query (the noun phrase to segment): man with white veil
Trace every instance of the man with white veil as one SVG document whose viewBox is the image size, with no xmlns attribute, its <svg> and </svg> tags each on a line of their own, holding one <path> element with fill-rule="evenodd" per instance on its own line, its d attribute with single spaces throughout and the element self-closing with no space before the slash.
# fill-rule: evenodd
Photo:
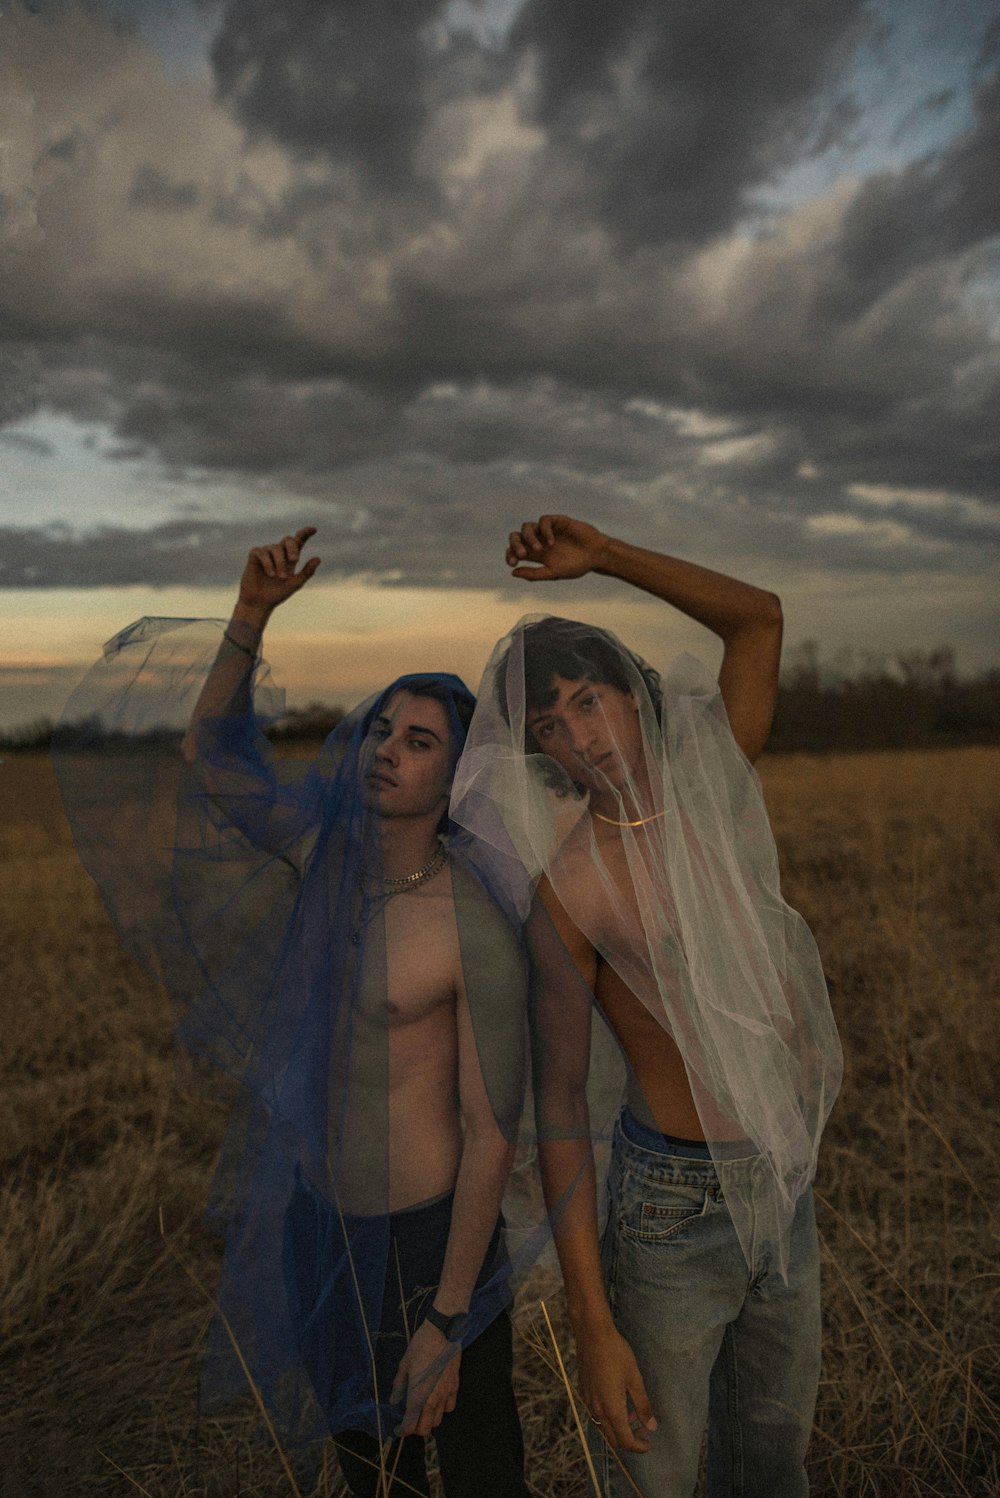
<svg viewBox="0 0 1000 1498">
<path fill-rule="evenodd" d="M 608 632 L 564 619 L 529 617 L 499 644 L 486 671 L 452 798 L 452 816 L 509 859 L 514 854 L 537 879 L 534 1071 L 541 1162 L 576 1340 L 583 1397 L 603 1438 L 605 1479 L 612 1493 L 638 1490 L 650 1498 L 691 1498 L 707 1420 L 709 1493 L 747 1498 L 801 1498 L 819 1367 L 818 1249 L 810 1188 L 821 1131 L 839 1083 L 840 1053 L 815 944 L 801 919 L 781 900 L 773 841 L 752 763 L 766 742 L 775 702 L 782 622 L 777 598 L 745 583 L 605 536 L 584 522 L 552 514 L 511 534 L 505 560 L 527 582 L 568 580 L 596 571 L 645 590 L 716 632 L 725 644 L 718 684 L 690 657 L 677 662 L 665 680 Z M 607 1227 L 600 1242 L 593 1148 L 606 1128 L 586 1090 L 595 1054 L 611 1037 L 625 1061 L 627 1102 L 613 1126 Z M 553 927 L 597 1001 L 594 1015 L 565 981 L 547 982 L 545 951 Z M 617 1448 L 628 1479 L 608 1457 Z"/>
<path fill-rule="evenodd" d="M 404 676 L 344 717 L 313 760 L 276 756 L 260 726 L 275 709 L 260 652 L 267 619 L 313 577 L 319 559 L 301 560 L 310 527 L 249 554 L 231 621 L 143 620 L 118 635 L 72 698 L 55 752 L 57 769 L 81 856 L 130 948 L 158 972 L 180 1011 L 178 1033 L 188 1049 L 229 1071 L 239 1085 L 212 1203 L 227 1236 L 202 1393 L 213 1404 L 241 1392 L 249 1376 L 285 1442 L 333 1436 L 344 1475 L 356 1497 L 428 1491 L 422 1436 L 434 1434 L 445 1493 L 452 1498 L 525 1498 L 522 1437 L 511 1382 L 512 1255 L 505 1246 L 500 1207 L 516 1141 L 525 1079 L 525 967 L 519 934 L 483 884 L 470 843 L 447 822 L 448 792 L 475 700 L 458 678 L 440 673 Z"/>
</svg>

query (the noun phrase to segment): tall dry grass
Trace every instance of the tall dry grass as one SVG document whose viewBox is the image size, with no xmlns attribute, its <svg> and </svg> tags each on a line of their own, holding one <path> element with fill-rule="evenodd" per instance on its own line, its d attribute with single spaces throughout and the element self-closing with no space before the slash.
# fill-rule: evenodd
<svg viewBox="0 0 1000 1498">
<path fill-rule="evenodd" d="M 999 1019 L 993 1002 L 1000 947 L 995 912 L 1000 856 L 1000 750 L 769 759 L 761 771 L 783 857 L 786 892 L 818 934 L 845 1043 L 847 1080 L 827 1135 L 818 1185 L 826 1288 L 825 1365 L 810 1466 L 814 1495 L 846 1497 L 992 1495 L 1000 1491 L 996 1228 L 998 1152 L 993 1113 Z M 123 953 L 72 850 L 46 761 L 25 755 L 0 763 L 0 1298 L 0 1496 L 146 1494 L 156 1498 L 287 1495 L 292 1490 L 280 1458 L 257 1434 L 253 1408 L 208 1421 L 197 1415 L 198 1360 L 209 1312 L 200 1284 L 210 1289 L 218 1260 L 198 1218 L 226 1110 L 175 1087 L 166 1000 Z M 546 1338 L 521 1337 L 517 1370 L 532 1487 L 547 1498 L 584 1494 L 584 1465 L 561 1382 L 536 1349 Z M 549 1286 L 541 1283 L 564 1354 L 570 1351 L 564 1316 Z M 315 1492 L 332 1498 L 341 1491 L 329 1460 Z"/>
</svg>

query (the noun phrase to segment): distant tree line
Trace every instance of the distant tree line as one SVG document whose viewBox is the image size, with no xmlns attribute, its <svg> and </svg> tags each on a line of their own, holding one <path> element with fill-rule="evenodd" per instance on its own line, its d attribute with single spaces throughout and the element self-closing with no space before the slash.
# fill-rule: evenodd
<svg viewBox="0 0 1000 1498">
<path fill-rule="evenodd" d="M 56 733 L 62 745 L 82 749 L 104 749 L 110 747 L 121 750 L 137 746 L 168 743 L 174 739 L 179 746 L 185 730 L 178 727 L 149 727 L 140 734 L 125 734 L 104 729 L 99 718 L 93 717 L 56 726 L 49 718 L 42 717 L 20 727 L 0 732 L 0 753 L 48 750 Z M 320 703 L 313 703 L 302 709 L 290 709 L 279 721 L 263 726 L 266 737 L 277 744 L 308 742 L 321 742 L 345 717 L 345 709 Z"/>
<path fill-rule="evenodd" d="M 825 752 L 878 749 L 927 748 L 1000 743 L 1000 670 L 992 670 L 973 678 L 959 679 L 951 646 L 885 655 L 842 651 L 824 661 L 816 642 L 808 641 L 789 651 L 782 674 L 774 723 L 768 747 L 772 752 Z M 343 708 L 316 703 L 292 711 L 265 731 L 278 744 L 320 742 L 344 718 Z M 0 734 L 0 753 L 48 748 L 54 727 L 46 718 Z M 94 739 L 92 725 L 81 725 L 81 738 Z M 163 737 L 154 729 L 150 737 Z"/>
<path fill-rule="evenodd" d="M 974 678 L 959 679 L 952 647 L 944 645 L 928 651 L 898 652 L 889 656 L 843 650 L 824 662 L 815 641 L 808 641 L 789 652 L 782 674 L 775 717 L 768 748 L 774 752 L 806 751 L 823 752 L 852 750 L 942 747 L 1000 743 L 1000 670 L 991 670 Z"/>
</svg>

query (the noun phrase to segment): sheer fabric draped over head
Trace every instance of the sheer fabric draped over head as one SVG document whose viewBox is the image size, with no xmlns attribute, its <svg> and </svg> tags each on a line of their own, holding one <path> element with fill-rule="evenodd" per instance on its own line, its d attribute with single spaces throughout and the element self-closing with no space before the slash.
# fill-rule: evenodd
<svg viewBox="0 0 1000 1498">
<path fill-rule="evenodd" d="M 187 1049 L 231 1074 L 235 1102 L 209 1209 L 226 1232 L 219 1307 L 205 1364 L 204 1393 L 209 1404 L 247 1390 L 242 1357 L 286 1439 L 309 1439 L 327 1430 L 364 1429 L 383 1437 L 400 1419 L 384 1385 L 374 1390 L 370 1339 L 381 1320 L 391 1239 L 389 1214 L 419 1204 L 397 1196 L 398 1162 L 420 1158 L 422 1119 L 397 1113 L 389 1077 L 393 1040 L 389 993 L 401 955 L 386 939 L 394 908 L 381 882 L 378 804 L 365 788 L 375 746 L 371 726 L 400 690 L 435 697 L 448 717 L 453 765 L 463 743 L 474 699 L 457 677 L 405 676 L 346 716 L 312 760 L 276 755 L 262 729 L 284 709 L 264 664 L 225 641 L 219 621 L 143 619 L 115 638 L 68 703 L 53 747 L 57 772 L 79 851 L 129 949 L 162 978 L 177 1008 L 178 1034 Z M 443 817 L 439 833 L 450 855 L 439 881 L 454 894 L 444 913 L 457 964 L 455 1003 L 466 1007 L 480 1073 L 497 1127 L 511 1144 L 518 1138 L 526 1079 L 525 961 L 511 906 L 525 901 L 513 880 L 491 890 L 470 838 Z M 484 1268 L 471 1308 L 467 1337 L 476 1335 L 510 1300 L 514 1275 L 538 1252 L 543 1236 L 537 1221 Z M 181 742 L 215 661 L 225 663 L 231 687 Z M 301 1238 L 311 1233 L 325 1238 L 305 1278 L 300 1260 Z M 302 1348 L 312 1337 L 307 1372 Z"/>
<path fill-rule="evenodd" d="M 757 777 L 732 737 L 717 683 L 695 659 L 682 655 L 663 678 L 607 631 L 561 619 L 530 615 L 498 644 L 487 667 L 452 795 L 452 818 L 494 849 L 495 868 L 520 865 L 537 881 L 543 876 L 566 913 L 676 1047 L 748 1262 L 763 1255 L 783 1275 L 794 1204 L 813 1176 L 820 1136 L 840 1081 L 840 1051 L 819 957 L 808 926 L 781 898 L 776 852 Z M 545 1097 L 545 1056 L 569 1045 L 557 998 L 535 1007 L 536 1094 Z M 599 1138 L 608 1115 L 608 1070 L 604 1067 L 605 1102 L 591 1109 L 591 1133 Z M 632 1111 L 644 1109 L 634 1075 L 629 1082 Z M 557 1129 L 557 1120 L 539 1113 L 539 1132 Z M 591 798 L 599 793 L 604 821 L 590 815 Z"/>
</svg>

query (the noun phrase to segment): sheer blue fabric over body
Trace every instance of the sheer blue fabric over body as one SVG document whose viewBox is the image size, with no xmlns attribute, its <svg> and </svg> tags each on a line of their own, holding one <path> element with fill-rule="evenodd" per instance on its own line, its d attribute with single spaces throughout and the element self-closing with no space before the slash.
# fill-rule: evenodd
<svg viewBox="0 0 1000 1498">
<path fill-rule="evenodd" d="M 224 1069 L 235 1080 L 232 1116 L 208 1208 L 226 1234 L 217 1308 L 203 1374 L 208 1404 L 246 1391 L 242 1358 L 286 1439 L 311 1439 L 327 1430 L 364 1429 L 384 1437 L 399 1421 L 386 1387 L 373 1388 L 373 1337 L 382 1319 L 390 1240 L 389 1023 L 384 909 L 369 901 L 362 872 L 378 866 L 377 820 L 362 794 L 372 720 L 395 691 L 431 681 L 446 707 L 456 747 L 465 737 L 455 706 L 469 694 L 457 677 L 404 677 L 347 716 L 311 761 L 276 755 L 262 729 L 284 706 L 263 664 L 224 642 L 219 622 L 146 619 L 122 632 L 71 698 L 55 740 L 55 764 L 82 862 L 95 879 L 126 946 L 162 978 L 177 1008 L 178 1034 L 188 1050 Z M 445 833 L 465 991 L 482 1074 L 496 1121 L 508 1142 L 519 1136 L 526 1084 L 525 961 L 514 916 L 526 894 L 508 883 L 497 897 L 468 837 L 449 824 Z M 540 1252 L 547 1231 L 534 1207 L 508 1235 L 508 1250 L 486 1265 L 472 1302 L 468 1340 L 510 1301 L 514 1276 Z M 223 707 L 201 717 L 182 754 L 182 738 L 212 665 L 229 651 L 233 689 Z M 322 1212 L 302 1213 L 305 1197 L 325 1205 Z"/>
</svg>

